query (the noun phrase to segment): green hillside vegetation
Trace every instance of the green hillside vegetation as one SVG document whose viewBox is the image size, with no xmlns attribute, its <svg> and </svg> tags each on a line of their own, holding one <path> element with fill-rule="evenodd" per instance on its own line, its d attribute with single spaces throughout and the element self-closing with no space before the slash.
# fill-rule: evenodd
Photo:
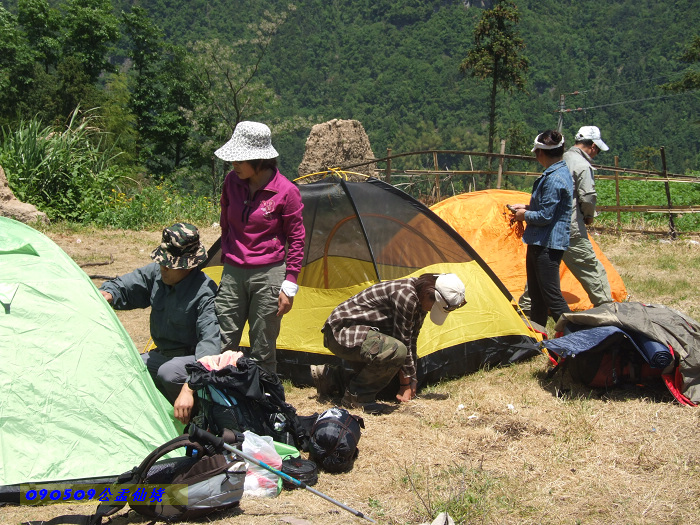
<svg viewBox="0 0 700 525">
<path fill-rule="evenodd" d="M 4 135 L 0 158 L 15 191 L 26 177 L 12 169 L 6 142 L 34 120 L 63 132 L 76 106 L 90 111 L 93 143 L 101 152 L 109 151 L 109 176 L 98 176 L 96 194 L 146 185 L 167 182 L 179 190 L 216 199 L 226 167 L 212 161 L 212 151 L 229 137 L 237 120 L 260 120 L 272 126 L 282 172 L 294 179 L 311 125 L 335 118 L 360 120 L 368 133 L 375 155 L 432 149 L 487 151 L 490 83 L 460 72 L 460 66 L 474 42 L 473 31 L 485 9 L 492 8 L 493 1 L 407 0 L 364 0 L 234 1 L 18 0 L 0 2 L 0 122 Z M 654 2 L 649 0 L 591 1 L 517 0 L 520 21 L 515 28 L 526 46 L 523 52 L 529 63 L 524 90 L 497 94 L 496 139 L 507 139 L 507 153 L 526 154 L 536 132 L 558 126 L 560 97 L 564 94 L 564 108 L 577 110 L 563 113 L 563 131 L 570 144 L 577 128 L 588 123 L 599 126 L 612 150 L 596 160 L 611 165 L 615 155 L 623 168 L 653 163 L 660 169 L 659 147 L 664 146 L 670 173 L 694 173 L 700 163 L 699 92 L 693 89 L 677 92 L 662 89 L 663 84 L 680 81 L 686 71 L 696 71 L 699 64 L 680 60 L 700 28 L 700 9 L 693 0 Z M 440 165 L 455 170 L 485 167 L 485 159 L 441 154 Z M 432 157 L 396 159 L 395 168 L 432 167 Z M 467 191 L 467 180 L 457 180 L 456 191 Z M 524 179 L 515 185 L 528 191 L 531 180 Z M 513 166 L 509 169 L 538 169 L 535 165 Z"/>
</svg>

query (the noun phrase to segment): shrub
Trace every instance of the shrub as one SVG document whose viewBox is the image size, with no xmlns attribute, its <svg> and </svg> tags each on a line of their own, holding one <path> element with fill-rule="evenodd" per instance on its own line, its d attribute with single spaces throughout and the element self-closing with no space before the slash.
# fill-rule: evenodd
<svg viewBox="0 0 700 525">
<path fill-rule="evenodd" d="M 137 186 L 123 192 L 116 189 L 112 189 L 103 209 L 98 213 L 93 222 L 96 226 L 137 230 L 144 229 L 155 229 L 178 222 L 189 222 L 201 227 L 218 220 L 219 216 L 219 210 L 218 203 L 213 202 L 210 198 L 200 195 L 189 193 L 183 193 L 170 183 Z"/>
<path fill-rule="evenodd" d="M 102 206 L 109 190 L 121 174 L 112 164 L 114 157 L 110 150 L 104 151 L 101 147 L 103 135 L 97 128 L 90 125 L 93 119 L 89 114 L 84 114 L 79 120 L 77 108 L 71 116 L 65 130 L 43 125 L 39 120 L 21 121 L 15 129 L 2 128 L 2 143 L 0 147 L 0 162 L 6 173 L 9 185 L 17 198 L 36 206 L 53 220 L 68 220 L 82 222 L 93 217 Z"/>
</svg>

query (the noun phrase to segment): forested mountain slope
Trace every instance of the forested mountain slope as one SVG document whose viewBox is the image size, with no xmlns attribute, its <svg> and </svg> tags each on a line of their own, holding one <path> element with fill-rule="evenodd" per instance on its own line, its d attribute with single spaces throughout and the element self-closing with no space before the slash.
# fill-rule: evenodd
<svg viewBox="0 0 700 525">
<path fill-rule="evenodd" d="M 244 116 L 272 124 L 284 173 L 295 175 L 311 124 L 335 118 L 361 121 L 379 158 L 391 147 L 394 153 L 433 148 L 486 151 L 488 131 L 489 83 L 460 73 L 459 66 L 473 42 L 473 30 L 485 8 L 491 7 L 491 0 L 296 0 L 291 11 L 287 0 L 112 0 L 113 13 L 130 12 L 133 6 L 144 7 L 152 21 L 164 31 L 166 42 L 185 46 L 191 42 L 217 39 L 230 44 L 254 36 L 250 24 L 259 23 L 265 10 L 289 13 L 265 52 L 256 77 L 275 93 L 260 101 L 254 114 Z M 560 95 L 565 95 L 565 108 L 579 110 L 563 114 L 563 131 L 570 143 L 579 125 L 598 125 L 612 150 L 598 160 L 609 165 L 618 154 L 622 166 L 633 167 L 645 152 L 664 146 L 670 172 L 697 170 L 700 163 L 700 95 L 697 91 L 675 94 L 660 89 L 660 85 L 678 78 L 690 65 L 677 59 L 700 29 L 700 4 L 695 0 L 516 0 L 521 17 L 518 29 L 526 44 L 525 54 L 529 61 L 527 91 L 498 96 L 497 137 L 508 139 L 508 152 L 524 153 L 536 132 L 557 126 Z M 279 125 L 293 116 L 307 117 L 306 124 L 295 129 Z M 111 53 L 113 63 L 123 66 L 128 52 L 118 46 Z M 456 168 L 468 161 L 457 157 L 443 160 Z M 16 10 L 17 1 L 2 1 L 7 10 Z M 50 0 L 53 5 L 89 0 Z M 241 62 L 253 61 L 255 56 L 241 56 Z"/>
<path fill-rule="evenodd" d="M 297 0 L 295 10 L 272 42 L 259 73 L 283 101 L 283 112 L 314 116 L 319 121 L 335 118 L 360 119 L 369 134 L 375 153 L 380 157 L 388 146 L 396 152 L 425 148 L 485 150 L 489 84 L 461 75 L 458 68 L 473 40 L 472 31 L 481 14 L 483 3 L 441 0 Z M 564 135 L 571 138 L 580 125 L 597 124 L 623 165 L 632 166 L 635 148 L 665 146 L 671 172 L 697 169 L 700 149 L 700 128 L 697 123 L 700 95 L 693 93 L 671 96 L 657 87 L 675 78 L 688 66 L 676 58 L 700 28 L 700 5 L 692 0 L 664 1 L 642 0 L 517 0 L 521 16 L 520 30 L 530 62 L 528 93 L 499 97 L 501 138 L 507 130 L 522 121 L 527 139 L 536 131 L 557 126 L 560 94 L 566 94 L 566 108 L 589 108 L 564 115 Z M 214 37 L 237 39 L 248 23 L 255 23 L 263 9 L 283 9 L 288 2 L 157 0 L 139 1 L 175 42 Z M 295 140 L 284 141 L 283 149 L 298 164 L 307 130 L 301 130 Z M 129 2 L 115 2 L 115 8 L 128 9 Z"/>
</svg>

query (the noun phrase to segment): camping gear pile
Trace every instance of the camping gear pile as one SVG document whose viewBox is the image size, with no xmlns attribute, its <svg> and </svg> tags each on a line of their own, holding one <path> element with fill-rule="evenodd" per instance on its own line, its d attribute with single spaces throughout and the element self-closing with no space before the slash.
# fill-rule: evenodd
<svg viewBox="0 0 700 525">
<path fill-rule="evenodd" d="M 271 436 L 275 441 L 303 448 L 305 437 L 297 425 L 295 408 L 286 402 L 283 386 L 278 376 L 270 373 L 255 363 L 252 359 L 240 356 L 235 361 L 235 365 L 229 364 L 219 368 L 216 363 L 209 364 L 209 360 L 202 360 L 186 366 L 189 377 L 189 385 L 197 394 L 204 420 L 203 426 L 220 436 L 226 427 L 242 432 L 251 431 L 259 435 Z M 230 363 L 230 350 L 217 357 L 219 363 Z"/>
<path fill-rule="evenodd" d="M 700 404 L 700 323 L 680 312 L 664 306 L 634 302 L 606 304 L 583 312 L 564 313 L 555 327 L 563 336 L 542 342 L 542 347 L 550 354 L 555 365 L 551 375 L 565 368 L 571 372 L 573 379 L 588 386 L 609 388 L 627 383 L 640 384 L 660 378 L 677 401 L 683 405 L 694 406 Z"/>
</svg>

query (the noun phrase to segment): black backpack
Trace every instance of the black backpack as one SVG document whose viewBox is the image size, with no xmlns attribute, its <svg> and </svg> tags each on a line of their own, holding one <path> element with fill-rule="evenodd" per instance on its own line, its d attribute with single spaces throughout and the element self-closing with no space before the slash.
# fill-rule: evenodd
<svg viewBox="0 0 700 525">
<path fill-rule="evenodd" d="M 357 445 L 361 436 L 361 428 L 365 428 L 363 418 L 351 414 L 343 408 L 333 407 L 319 415 L 312 427 L 309 444 L 309 457 L 322 469 L 328 472 L 343 472 L 351 469 L 359 452 Z"/>
<path fill-rule="evenodd" d="M 305 449 L 308 438 L 299 424 L 296 409 L 285 401 L 285 394 L 283 386 L 277 375 L 269 373 L 250 358 L 240 357 L 235 366 L 227 366 L 218 370 L 207 370 L 205 366 L 198 362 L 186 365 L 186 369 L 189 375 L 188 385 L 197 392 L 198 401 L 205 420 L 201 426 L 216 435 L 221 435 L 225 428 L 241 432 L 248 430 L 261 436 L 270 436 L 275 441 L 295 446 L 299 449 Z"/>
<path fill-rule="evenodd" d="M 109 501 L 100 504 L 93 515 L 71 515 L 59 516 L 45 522 L 28 522 L 27 525 L 57 525 L 61 524 L 102 525 L 102 518 L 111 516 L 128 505 L 130 509 L 141 515 L 157 520 L 168 521 L 184 520 L 202 517 L 213 512 L 238 506 L 243 493 L 246 471 L 246 461 L 225 450 L 213 450 L 211 446 L 191 441 L 188 435 L 182 435 L 156 448 L 137 467 L 121 475 L 113 485 L 107 488 Z M 234 445 L 242 441 L 244 437 L 229 431 L 222 437 L 227 444 Z M 161 458 L 180 448 L 186 448 L 186 456 L 167 459 Z M 119 494 L 129 494 L 123 501 L 117 501 Z"/>
</svg>

